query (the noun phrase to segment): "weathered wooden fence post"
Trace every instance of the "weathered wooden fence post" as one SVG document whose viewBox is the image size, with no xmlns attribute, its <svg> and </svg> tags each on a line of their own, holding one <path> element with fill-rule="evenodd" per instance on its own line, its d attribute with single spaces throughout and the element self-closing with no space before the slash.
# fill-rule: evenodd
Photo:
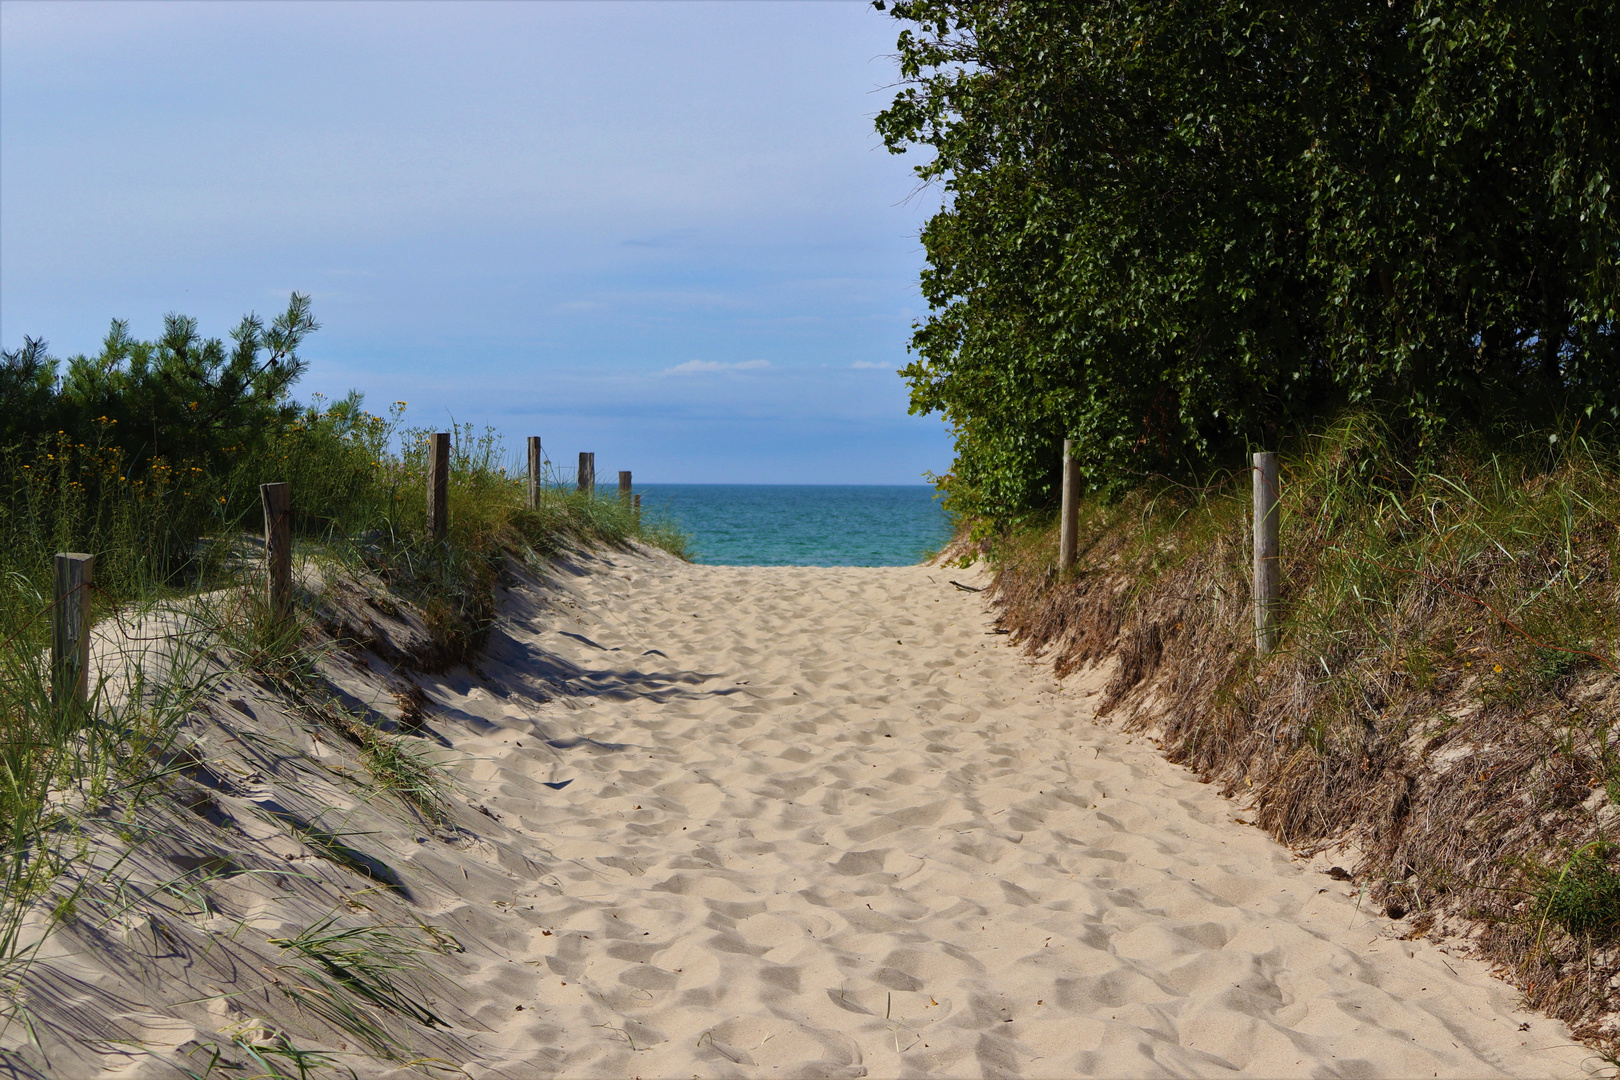
<svg viewBox="0 0 1620 1080">
<path fill-rule="evenodd" d="M 449 468 L 450 434 L 446 432 L 432 433 L 429 457 L 427 483 L 427 524 L 429 534 L 435 539 L 442 539 L 446 534 L 448 522 L 447 499 Z"/>
<path fill-rule="evenodd" d="M 1253 455 L 1253 586 L 1257 655 L 1265 655 L 1275 647 L 1277 636 L 1277 610 L 1280 593 L 1279 552 L 1279 473 L 1276 453 L 1258 452 Z"/>
<path fill-rule="evenodd" d="M 291 589 L 290 484 L 285 482 L 261 484 L 261 499 L 264 516 L 265 563 L 267 574 L 267 600 L 272 618 L 279 619 L 286 615 L 291 605 Z"/>
<path fill-rule="evenodd" d="M 581 452 L 579 456 L 579 464 L 577 472 L 578 490 L 582 493 L 594 495 L 595 476 L 594 471 L 594 452 Z"/>
<path fill-rule="evenodd" d="M 628 507 L 631 501 L 632 471 L 622 469 L 619 473 L 618 493 L 620 501 Z"/>
<path fill-rule="evenodd" d="M 632 496 L 633 502 L 633 513 L 635 518 L 639 523 L 641 516 L 641 506 L 642 498 L 641 494 L 637 493 Z"/>
<path fill-rule="evenodd" d="M 1058 564 L 1060 571 L 1067 570 L 1074 564 L 1077 553 L 1080 475 L 1074 457 L 1073 439 L 1064 439 L 1063 458 L 1060 535 Z"/>
<path fill-rule="evenodd" d="M 79 553 L 59 553 L 55 555 L 52 617 L 52 702 L 59 712 L 67 710 L 70 703 L 82 707 L 88 696 L 90 617 L 90 587 L 93 580 L 94 555 Z"/>
<path fill-rule="evenodd" d="M 541 479 L 542 453 L 541 439 L 537 436 L 530 436 L 527 440 L 527 507 L 532 510 L 538 508 Z"/>
</svg>

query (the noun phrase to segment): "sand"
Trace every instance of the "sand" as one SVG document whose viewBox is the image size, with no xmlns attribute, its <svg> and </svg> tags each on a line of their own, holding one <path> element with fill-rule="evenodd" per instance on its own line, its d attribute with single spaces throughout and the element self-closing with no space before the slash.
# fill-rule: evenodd
<svg viewBox="0 0 1620 1080">
<path fill-rule="evenodd" d="M 570 1075 L 705 1076 L 1580 1076 L 1591 1057 L 1559 1023 L 1515 1010 L 1517 993 L 1479 963 L 1392 935 L 1398 929 L 1337 881 L 1240 821 L 1240 810 L 1152 747 L 1092 722 L 1100 674 L 1062 685 L 993 632 L 983 597 L 950 584 L 985 585 L 976 573 L 925 568 L 747 568 L 688 566 L 671 559 L 606 558 L 559 577 L 556 588 L 514 593 L 479 687 L 432 686 L 434 701 L 467 717 L 455 748 L 474 760 L 464 781 L 507 827 L 545 846 L 552 874 L 491 898 L 516 908 L 509 958 L 464 980 L 470 994 L 527 999 L 525 1012 L 504 1016 L 495 1041 Z M 537 706 L 519 689 L 539 663 L 570 692 Z"/>
<path fill-rule="evenodd" d="M 226 672 L 197 743 L 210 757 L 206 796 L 145 844 L 125 872 L 158 882 L 176 866 L 231 865 L 160 909 L 64 929 L 28 977 L 48 1075 L 174 1076 L 173 1059 L 200 1073 L 208 1052 L 278 1039 L 353 1056 L 352 1040 L 290 1005 L 282 986 L 296 977 L 280 941 L 334 913 L 348 926 L 433 924 L 461 944 L 420 980 L 424 1002 L 448 1022 L 416 1050 L 479 1077 L 1076 1076 L 1456 1077 L 1588 1075 L 1599 1064 L 1559 1023 L 1516 1009 L 1517 993 L 1480 963 L 1417 940 L 1358 900 L 1358 891 L 1244 824 L 1241 808 L 1160 756 L 1152 743 L 1093 721 L 1104 671 L 1062 683 L 993 632 L 981 588 L 978 570 L 705 567 L 635 552 L 563 558 L 546 579 L 519 575 L 501 597 L 501 618 L 477 667 L 415 678 L 426 698 L 424 737 L 455 777 L 454 824 L 430 829 L 385 797 L 355 795 L 353 758 L 248 673 Z M 372 657 L 337 654 L 321 670 L 353 700 L 389 717 L 402 675 Z M 398 876 L 393 890 L 322 858 L 282 823 L 317 820 Z M 339 1057 L 361 1076 L 395 1074 L 375 1057 Z"/>
</svg>

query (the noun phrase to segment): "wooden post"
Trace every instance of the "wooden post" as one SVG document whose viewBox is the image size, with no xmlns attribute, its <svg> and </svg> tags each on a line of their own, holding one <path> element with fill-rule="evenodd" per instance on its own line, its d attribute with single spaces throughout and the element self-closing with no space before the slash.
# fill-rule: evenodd
<svg viewBox="0 0 1620 1080">
<path fill-rule="evenodd" d="M 450 437 L 449 432 L 436 432 L 431 437 L 427 482 L 427 525 L 429 533 L 434 539 L 442 539 L 446 534 L 448 521 L 447 507 Z"/>
<path fill-rule="evenodd" d="M 618 492 L 620 501 L 628 506 L 631 500 L 632 472 L 628 470 L 621 470 L 618 475 L 619 479 Z"/>
<path fill-rule="evenodd" d="M 1257 654 L 1263 656 L 1275 648 L 1277 637 L 1277 609 L 1280 592 L 1279 555 L 1279 472 L 1275 453 L 1259 452 L 1253 455 L 1253 587 Z"/>
<path fill-rule="evenodd" d="M 82 707 L 88 696 L 89 643 L 90 633 L 90 589 L 93 579 L 94 555 L 79 553 L 57 553 L 54 562 L 54 601 L 52 609 L 52 702 L 59 712 L 67 710 L 70 703 Z"/>
<path fill-rule="evenodd" d="M 530 510 L 538 508 L 541 479 L 542 453 L 541 439 L 537 436 L 530 436 L 527 440 L 527 463 L 528 467 L 527 490 L 527 505 Z"/>
<path fill-rule="evenodd" d="M 1080 477 L 1074 458 L 1073 439 L 1064 439 L 1063 456 L 1060 536 L 1058 564 L 1060 571 L 1068 570 L 1075 562 L 1077 551 Z"/>
<path fill-rule="evenodd" d="M 280 619 L 289 611 L 291 604 L 290 511 L 290 483 L 261 483 L 261 499 L 264 517 L 265 559 L 267 578 L 267 601 L 273 618 Z"/>
<path fill-rule="evenodd" d="M 637 493 L 632 496 L 633 502 L 633 511 L 635 519 L 639 522 L 641 517 L 641 504 L 642 498 L 641 494 Z"/>
<path fill-rule="evenodd" d="M 579 456 L 579 464 L 577 472 L 578 490 L 583 493 L 594 496 L 594 452 L 581 452 Z"/>
</svg>

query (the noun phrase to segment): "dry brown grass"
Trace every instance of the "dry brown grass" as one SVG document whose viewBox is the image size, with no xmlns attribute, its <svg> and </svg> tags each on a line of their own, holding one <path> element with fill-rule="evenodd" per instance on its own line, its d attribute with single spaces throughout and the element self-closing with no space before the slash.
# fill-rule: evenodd
<svg viewBox="0 0 1620 1080">
<path fill-rule="evenodd" d="M 1355 417 L 1284 459 L 1284 626 L 1279 651 L 1256 660 L 1249 586 L 1248 475 L 1236 473 L 1198 491 L 1166 485 L 1083 510 L 1081 562 L 1069 577 L 1056 572 L 1052 529 L 1003 538 L 996 551 L 1001 626 L 1063 673 L 1117 656 L 1104 707 L 1129 725 L 1157 730 L 1168 756 L 1254 803 L 1257 822 L 1286 844 L 1309 850 L 1349 841 L 1363 853 L 1355 873 L 1392 915 L 1408 918 L 1412 933 L 1469 933 L 1534 1006 L 1562 1019 L 1612 1056 L 1620 1047 L 1620 767 L 1620 681 L 1613 658 L 1620 633 L 1620 471 L 1614 458 L 1582 444 L 1563 454 L 1456 452 L 1430 469 L 1403 463 L 1375 424 Z"/>
</svg>

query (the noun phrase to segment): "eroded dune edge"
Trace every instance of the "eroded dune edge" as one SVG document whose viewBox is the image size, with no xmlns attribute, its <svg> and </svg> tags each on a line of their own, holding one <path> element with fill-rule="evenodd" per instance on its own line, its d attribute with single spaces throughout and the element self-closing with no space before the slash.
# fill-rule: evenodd
<svg viewBox="0 0 1620 1080">
<path fill-rule="evenodd" d="M 545 575 L 512 566 L 497 624 L 477 668 L 413 675 L 409 657 L 428 639 L 412 609 L 362 581 L 326 590 L 327 622 L 370 644 L 328 649 L 296 690 L 253 669 L 225 669 L 174 758 L 168 795 L 84 838 L 101 866 L 123 857 L 118 894 L 89 889 L 27 970 L 2 1044 L 13 1075 L 297 1075 L 300 1067 L 366 1076 L 419 1071 L 479 1076 L 1581 1076 L 1601 1065 L 1560 1023 L 1515 1010 L 1516 993 L 1470 958 L 1404 939 L 1348 885 L 1299 860 L 1242 821 L 1236 807 L 1140 741 L 1091 720 L 1104 672 L 1056 683 L 991 630 L 972 570 L 700 567 L 641 549 L 559 559 Z M 361 761 L 356 719 L 440 763 L 451 782 L 439 812 L 382 785 Z M 102 642 L 104 666 L 140 634 Z"/>
</svg>

